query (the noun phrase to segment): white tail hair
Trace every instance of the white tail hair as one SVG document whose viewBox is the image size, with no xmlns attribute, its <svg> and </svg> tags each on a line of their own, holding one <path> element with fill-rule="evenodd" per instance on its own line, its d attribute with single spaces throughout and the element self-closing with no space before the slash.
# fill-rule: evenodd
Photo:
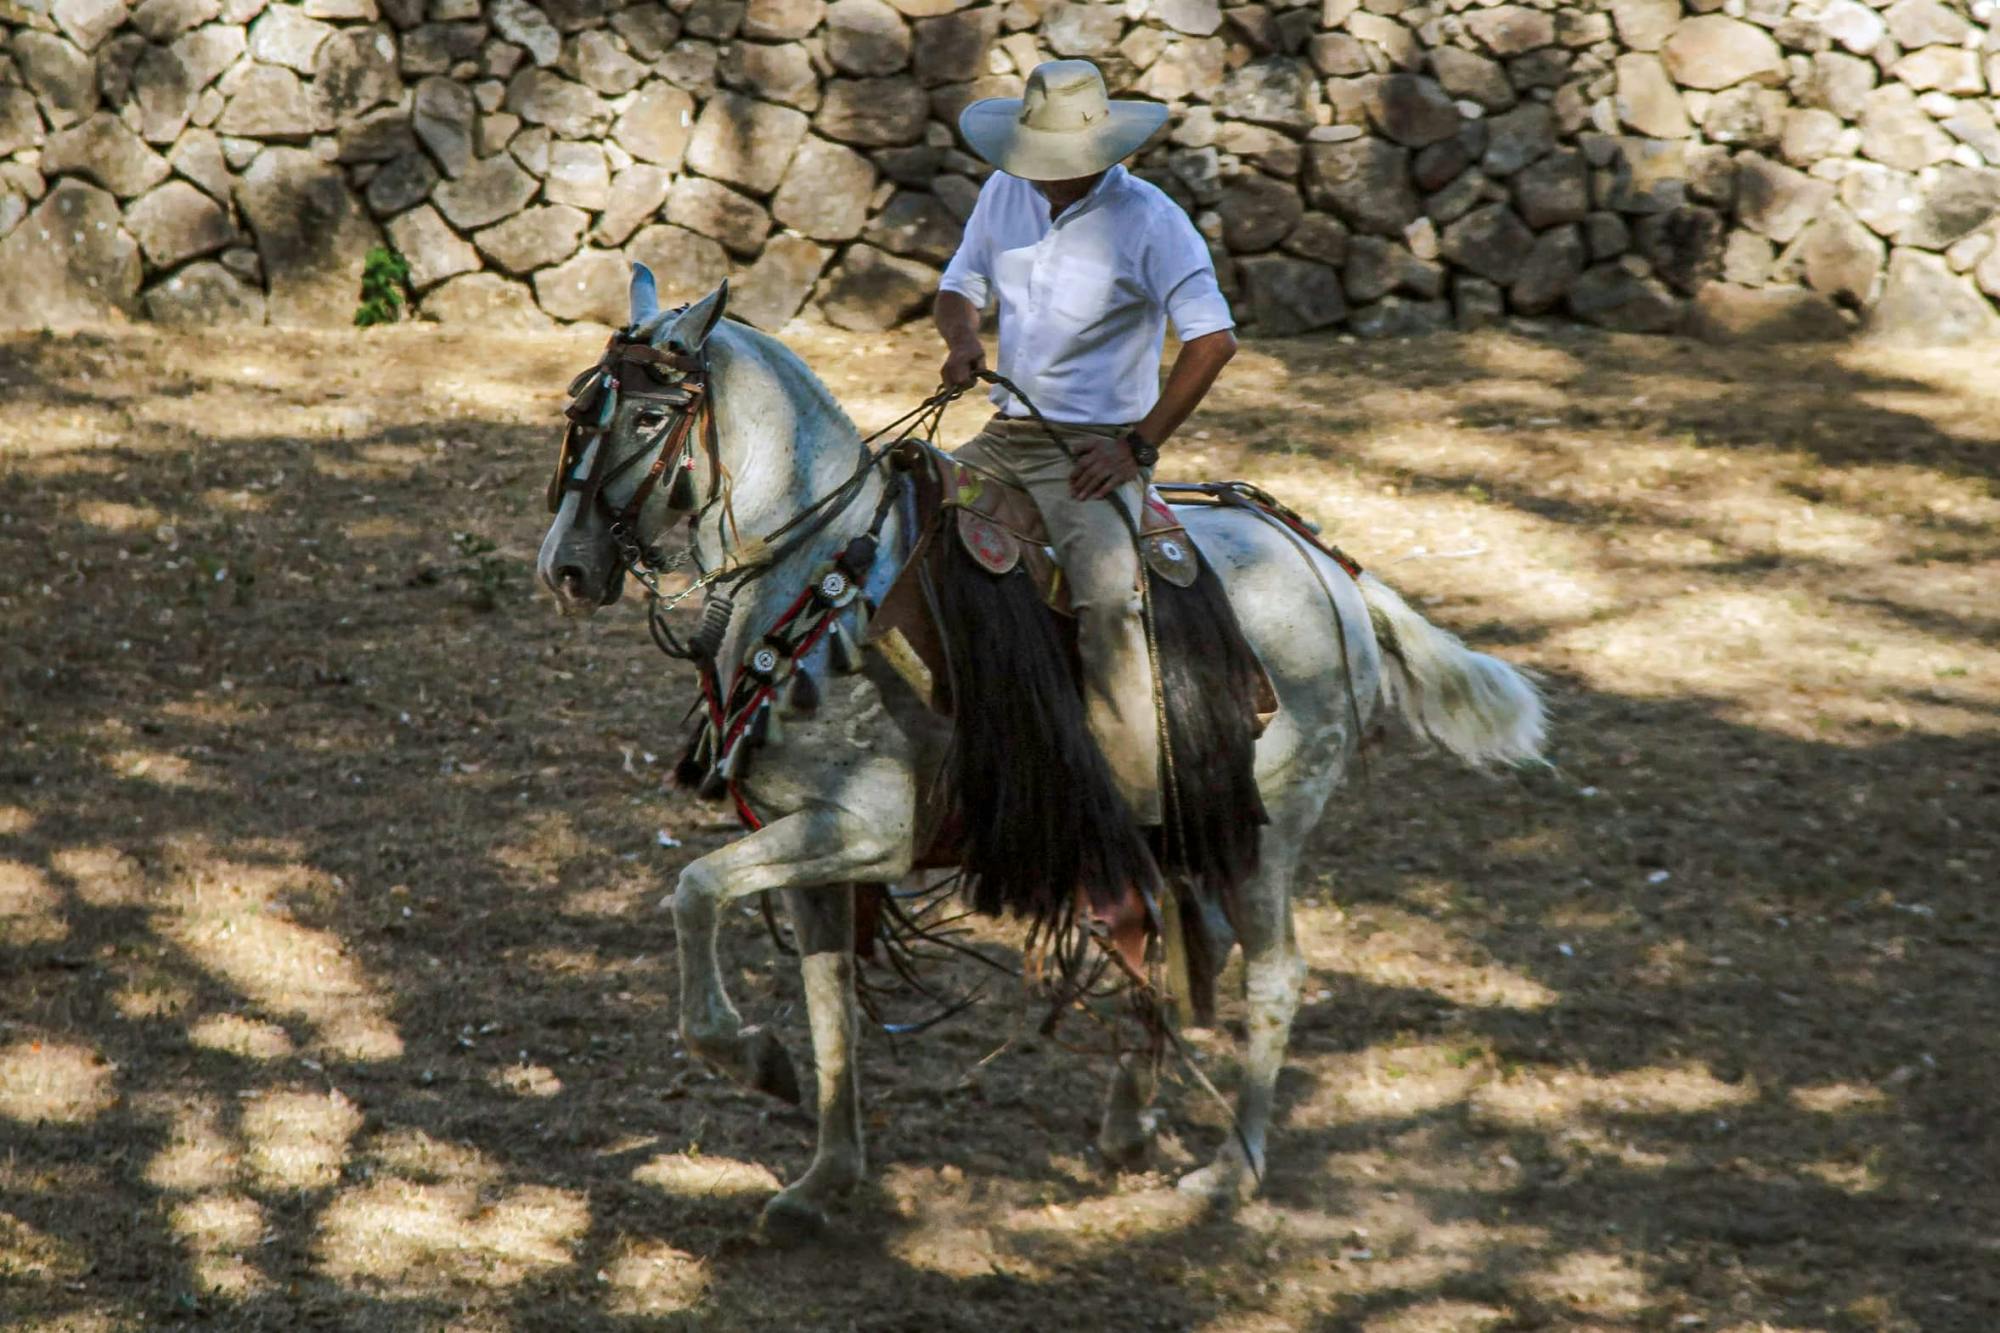
<svg viewBox="0 0 2000 1333">
<path fill-rule="evenodd" d="M 1522 671 L 1495 657 L 1469 649 L 1459 638 L 1425 620 L 1390 587 L 1365 572 L 1357 580 L 1384 658 L 1384 698 L 1411 726 L 1475 767 L 1496 763 L 1521 764 L 1540 760 L 1546 725 L 1545 710 L 1539 690 Z"/>
</svg>

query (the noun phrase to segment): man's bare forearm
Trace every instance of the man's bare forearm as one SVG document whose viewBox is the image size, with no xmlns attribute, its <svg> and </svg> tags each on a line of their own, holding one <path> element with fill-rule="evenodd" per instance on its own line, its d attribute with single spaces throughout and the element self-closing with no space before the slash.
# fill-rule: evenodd
<svg viewBox="0 0 2000 1333">
<path fill-rule="evenodd" d="M 975 373 L 984 366 L 984 352 L 979 336 L 981 312 L 973 302 L 958 292 L 941 291 L 934 305 L 934 323 L 946 345 L 947 353 L 941 372 L 941 381 L 949 387 L 960 388 L 970 383 Z"/>
<path fill-rule="evenodd" d="M 1219 330 L 1183 344 L 1170 370 L 1160 397 L 1153 409 L 1135 427 L 1146 441 L 1156 446 L 1164 443 L 1198 406 L 1237 349 L 1237 342 L 1232 330 Z"/>
</svg>

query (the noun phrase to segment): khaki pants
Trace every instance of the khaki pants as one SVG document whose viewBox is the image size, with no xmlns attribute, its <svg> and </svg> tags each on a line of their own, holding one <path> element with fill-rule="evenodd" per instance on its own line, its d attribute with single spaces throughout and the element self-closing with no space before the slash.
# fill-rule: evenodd
<svg viewBox="0 0 2000 1333">
<path fill-rule="evenodd" d="M 1069 589 L 1078 623 L 1088 725 L 1138 823 L 1161 823 L 1157 716 L 1139 587 L 1140 561 L 1131 530 L 1108 498 L 1080 503 L 1069 496 L 1070 459 L 1036 422 L 995 415 L 978 435 L 954 452 L 962 461 L 1028 491 L 1041 513 Z M 1127 426 L 1053 423 L 1056 433 L 1074 448 L 1096 439 L 1123 436 Z M 1118 490 L 1127 514 L 1137 521 L 1144 501 L 1142 485 L 1134 481 Z"/>
</svg>

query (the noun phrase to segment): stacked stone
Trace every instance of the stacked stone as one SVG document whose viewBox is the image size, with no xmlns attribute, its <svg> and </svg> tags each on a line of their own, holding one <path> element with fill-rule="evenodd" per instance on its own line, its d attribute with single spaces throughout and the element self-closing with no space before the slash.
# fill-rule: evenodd
<svg viewBox="0 0 2000 1333">
<path fill-rule="evenodd" d="M 166 323 L 340 324 L 352 317 L 363 254 L 379 243 L 405 254 L 424 314 L 501 328 L 622 319 L 627 261 L 646 260 L 670 297 L 690 297 L 731 276 L 734 314 L 773 329 L 809 307 L 843 328 L 881 329 L 922 314 L 986 171 L 956 138 L 956 113 L 974 97 L 1018 94 L 1025 71 L 1053 56 L 1095 59 L 1117 93 L 1168 102 L 1175 117 L 1135 166 L 1191 212 L 1247 325 L 1272 334 L 1335 326 L 1375 335 L 1479 325 L 1509 314 L 1565 316 L 1624 330 L 1824 337 L 1855 325 L 1931 339 L 2000 335 L 1999 0 L 1279 0 L 1225 7 L 1207 0 L 226 0 L 0 0 L 0 324 L 35 325 L 141 315 Z"/>
</svg>

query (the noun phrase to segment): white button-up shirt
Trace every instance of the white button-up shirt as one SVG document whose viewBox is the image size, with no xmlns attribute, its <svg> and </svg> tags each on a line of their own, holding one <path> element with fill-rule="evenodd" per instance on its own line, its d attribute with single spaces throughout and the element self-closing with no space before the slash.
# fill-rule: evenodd
<svg viewBox="0 0 2000 1333">
<path fill-rule="evenodd" d="M 997 171 L 987 180 L 940 286 L 985 309 L 996 296 L 1000 306 L 998 367 L 1050 420 L 1077 423 L 1137 423 L 1159 397 L 1159 369 L 1168 319 L 1183 342 L 1235 326 L 1206 246 L 1184 212 L 1159 189 L 1114 165 L 1087 195 L 1051 222 L 1048 202 L 1030 182 Z M 1027 416 L 1027 408 L 996 387 L 992 398 L 1008 416 Z"/>
</svg>

